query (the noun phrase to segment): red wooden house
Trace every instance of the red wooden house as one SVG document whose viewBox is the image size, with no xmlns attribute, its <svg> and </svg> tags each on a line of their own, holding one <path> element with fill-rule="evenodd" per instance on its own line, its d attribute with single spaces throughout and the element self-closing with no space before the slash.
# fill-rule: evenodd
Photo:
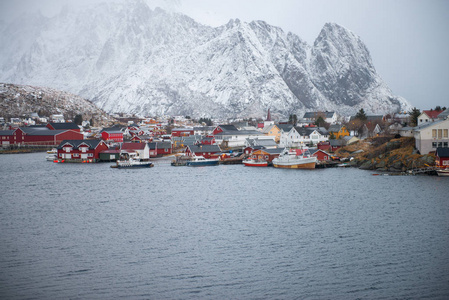
<svg viewBox="0 0 449 300">
<path fill-rule="evenodd" d="M 100 152 L 108 149 L 108 147 L 104 141 L 98 139 L 96 140 L 65 140 L 61 142 L 57 148 L 57 158 L 60 160 L 85 161 L 99 161 Z"/>
<path fill-rule="evenodd" d="M 0 145 L 11 145 L 15 144 L 28 145 L 58 145 L 61 141 L 71 139 L 84 139 L 83 134 L 79 132 L 71 130 L 51 130 L 45 127 L 35 128 L 22 127 L 11 130 L 0 131 Z"/>
<path fill-rule="evenodd" d="M 322 141 L 317 144 L 317 148 L 324 151 L 328 151 L 330 149 L 331 145 L 329 141 Z"/>
<path fill-rule="evenodd" d="M 172 128 L 171 135 L 172 137 L 176 137 L 187 136 L 194 135 L 194 131 L 193 129 L 181 128 L 174 128 L 173 130 Z"/>
<path fill-rule="evenodd" d="M 172 147 L 171 142 L 157 142 L 157 155 L 162 155 L 171 154 L 172 152 Z"/>
<path fill-rule="evenodd" d="M 207 136 L 205 137 L 203 137 L 200 142 L 202 143 L 200 144 L 207 145 L 212 145 L 216 144 L 215 137 L 211 136 L 212 137 Z"/>
<path fill-rule="evenodd" d="M 216 135 L 225 131 L 238 131 L 238 129 L 233 125 L 219 125 L 212 131 L 212 135 Z"/>
<path fill-rule="evenodd" d="M 438 147 L 435 154 L 435 163 L 437 167 L 442 168 L 449 168 L 449 148 Z"/>
<path fill-rule="evenodd" d="M 266 147 L 262 146 L 249 146 L 245 148 L 244 149 L 244 154 L 249 155 L 253 152 L 257 150 L 263 149 Z"/>
<path fill-rule="evenodd" d="M 59 123 L 53 122 L 49 122 L 46 127 L 50 129 L 51 130 L 70 130 L 80 132 L 80 127 L 74 123 L 72 122 Z"/>
<path fill-rule="evenodd" d="M 317 157 L 318 161 L 326 161 L 331 160 L 331 155 L 328 153 L 320 149 L 317 150 L 311 155 Z"/>
<path fill-rule="evenodd" d="M 208 159 L 209 158 L 216 158 L 218 157 L 221 150 L 218 145 L 204 145 L 198 144 L 200 145 L 188 145 L 185 152 L 187 156 L 192 156 L 196 155 L 197 156 L 202 156 Z"/>
<path fill-rule="evenodd" d="M 123 132 L 119 130 L 115 129 L 110 130 L 108 129 L 103 129 L 105 130 L 101 131 L 101 138 L 105 141 L 109 142 L 113 142 L 122 143 L 123 141 Z"/>
<path fill-rule="evenodd" d="M 273 149 L 262 149 L 256 150 L 252 152 L 250 157 L 253 159 L 264 160 L 268 162 L 272 162 L 273 159 L 279 157 L 279 156 L 284 150 L 284 148 L 277 148 Z"/>
</svg>

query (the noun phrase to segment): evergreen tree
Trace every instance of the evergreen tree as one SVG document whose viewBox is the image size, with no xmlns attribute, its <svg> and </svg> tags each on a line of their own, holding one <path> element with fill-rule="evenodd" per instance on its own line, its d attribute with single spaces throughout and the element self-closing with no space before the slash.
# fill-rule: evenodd
<svg viewBox="0 0 449 300">
<path fill-rule="evenodd" d="M 290 114 L 288 123 L 293 125 L 296 126 L 297 122 L 297 115 L 295 114 Z"/>
<path fill-rule="evenodd" d="M 319 116 L 315 122 L 314 125 L 318 126 L 319 127 L 324 127 L 325 123 L 326 123 L 322 116 Z"/>
<path fill-rule="evenodd" d="M 366 121 L 367 119 L 366 113 L 365 112 L 363 108 L 361 108 L 356 115 L 355 118 L 360 120 L 362 121 Z"/>
<path fill-rule="evenodd" d="M 83 118 L 81 114 L 77 114 L 74 119 L 74 123 L 77 125 L 81 125 L 83 121 Z"/>
<path fill-rule="evenodd" d="M 410 126 L 417 126 L 418 122 L 418 118 L 421 113 L 420 110 L 415 107 L 408 113 L 410 117 Z"/>
</svg>

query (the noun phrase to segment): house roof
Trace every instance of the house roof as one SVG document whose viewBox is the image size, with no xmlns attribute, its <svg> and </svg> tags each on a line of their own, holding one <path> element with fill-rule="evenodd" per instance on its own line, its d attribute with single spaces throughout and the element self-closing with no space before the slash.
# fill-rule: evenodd
<svg viewBox="0 0 449 300">
<path fill-rule="evenodd" d="M 193 130 L 196 131 L 212 131 L 216 128 L 212 126 L 203 126 L 201 127 L 193 127 Z"/>
<path fill-rule="evenodd" d="M 62 130 L 50 130 L 50 129 L 46 127 L 46 129 L 40 128 L 34 128 L 24 127 L 20 127 L 21 130 L 25 133 L 30 136 L 54 136 L 68 131 L 70 131 L 66 129 Z"/>
<path fill-rule="evenodd" d="M 436 150 L 436 156 L 441 157 L 439 158 L 445 157 L 449 157 L 449 148 L 446 147 L 442 148 L 444 147 L 438 147 Z"/>
<path fill-rule="evenodd" d="M 269 154 L 279 154 L 283 152 L 285 148 L 277 148 L 273 149 L 259 149 L 260 151 L 265 152 Z"/>
<path fill-rule="evenodd" d="M 444 119 L 448 117 L 449 115 L 449 109 L 444 110 L 446 111 L 441 112 L 438 116 L 439 119 Z"/>
<path fill-rule="evenodd" d="M 442 111 L 430 110 L 423 110 L 423 114 L 424 112 L 428 117 L 432 119 L 436 119 L 441 112 L 442 114 Z"/>
<path fill-rule="evenodd" d="M 311 155 L 313 155 L 318 152 L 322 152 L 327 155 L 330 156 L 330 154 L 325 151 L 321 149 L 312 149 L 314 150 L 310 150 Z"/>
<path fill-rule="evenodd" d="M 332 118 L 334 116 L 335 112 L 306 112 L 303 117 L 303 118 L 312 119 L 318 118 L 320 116 L 324 116 L 324 118 Z"/>
<path fill-rule="evenodd" d="M 160 149 L 171 149 L 171 143 L 169 142 L 157 142 L 157 148 Z"/>
<path fill-rule="evenodd" d="M 343 139 L 330 139 L 329 141 L 331 146 L 333 147 L 340 146 L 344 146 L 346 145 L 346 141 Z"/>
<path fill-rule="evenodd" d="M 51 122 L 47 124 L 49 124 L 56 130 L 61 130 L 66 129 L 64 130 L 73 129 L 79 129 L 78 125 L 72 122 L 60 123 Z"/>
<path fill-rule="evenodd" d="M 1 130 L 0 132 L 0 136 L 6 136 L 13 135 L 13 134 L 16 129 L 14 130 Z"/>
<path fill-rule="evenodd" d="M 79 148 L 82 144 L 86 144 L 89 148 L 90 149 L 95 149 L 99 144 L 103 142 L 103 141 L 99 139 L 94 139 L 96 140 L 63 140 L 59 145 L 57 148 L 58 149 L 62 149 L 64 145 L 69 144 L 75 149 Z"/>
<path fill-rule="evenodd" d="M 238 131 L 237 127 L 234 125 L 218 125 L 218 127 L 219 127 L 224 131 Z"/>
<path fill-rule="evenodd" d="M 338 124 L 333 124 L 335 125 L 331 125 L 328 130 L 328 132 L 339 132 L 343 126 L 344 125 Z"/>
<path fill-rule="evenodd" d="M 418 131 L 418 132 L 429 127 L 431 127 L 441 123 L 442 122 L 444 122 L 444 120 L 438 120 L 438 121 L 426 123 L 419 125 L 413 128 L 414 131 Z"/>
<path fill-rule="evenodd" d="M 146 143 L 122 143 L 121 149 L 124 150 L 141 150 L 145 149 Z"/>
<path fill-rule="evenodd" d="M 281 130 L 285 132 L 289 132 L 293 127 L 293 125 L 291 124 L 277 124 L 276 126 Z"/>
<path fill-rule="evenodd" d="M 195 153 L 200 152 L 212 152 L 216 153 L 217 152 L 221 152 L 221 150 L 218 145 L 188 145 L 187 147 L 189 148 L 191 152 Z"/>
</svg>

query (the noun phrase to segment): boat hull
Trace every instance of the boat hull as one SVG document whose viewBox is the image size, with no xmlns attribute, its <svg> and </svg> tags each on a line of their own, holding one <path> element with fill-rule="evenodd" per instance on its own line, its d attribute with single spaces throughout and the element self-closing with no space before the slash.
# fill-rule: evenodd
<svg viewBox="0 0 449 300">
<path fill-rule="evenodd" d="M 303 163 L 290 163 L 292 164 L 286 163 L 274 163 L 273 161 L 273 166 L 276 168 L 296 169 L 315 169 L 316 163 L 317 162 Z"/>
<path fill-rule="evenodd" d="M 155 166 L 151 163 L 147 164 L 135 165 L 114 165 L 110 167 L 114 168 L 149 168 Z"/>
<path fill-rule="evenodd" d="M 186 166 L 196 167 L 205 166 L 214 166 L 218 165 L 219 161 L 217 160 L 215 161 L 188 161 L 186 162 Z"/>
<path fill-rule="evenodd" d="M 449 177 L 449 169 L 446 169 L 442 170 L 437 170 L 437 175 L 443 177 Z"/>
<path fill-rule="evenodd" d="M 252 167 L 266 167 L 268 166 L 268 162 L 264 161 L 250 161 L 246 160 L 248 161 L 243 161 L 243 163 L 245 166 Z"/>
<path fill-rule="evenodd" d="M 301 157 L 287 156 L 283 156 L 285 157 L 280 157 L 273 159 L 272 163 L 275 168 L 299 169 L 315 169 L 316 165 L 317 159 L 316 157 L 306 157 L 308 158 Z"/>
</svg>

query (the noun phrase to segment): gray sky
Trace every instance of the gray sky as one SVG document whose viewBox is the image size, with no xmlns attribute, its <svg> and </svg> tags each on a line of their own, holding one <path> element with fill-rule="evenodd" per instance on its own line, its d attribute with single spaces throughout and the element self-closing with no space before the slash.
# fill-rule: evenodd
<svg viewBox="0 0 449 300">
<path fill-rule="evenodd" d="M 449 0 L 277 0 L 273 1 L 235 0 L 145 0 L 152 6 L 162 6 L 182 12 L 201 23 L 213 26 L 223 25 L 233 18 L 238 18 L 243 21 L 261 20 L 296 34 L 311 45 L 326 22 L 335 22 L 345 27 L 361 37 L 369 49 L 377 71 L 394 93 L 407 99 L 412 105 L 422 109 L 429 109 L 439 105 L 449 107 L 449 91 L 446 87 L 449 83 L 449 57 L 447 53 L 449 46 Z M 26 10 L 34 10 L 38 8 L 47 16 L 57 13 L 64 2 L 74 2 L 74 0 L 0 0 L 0 17 L 7 20 Z M 102 0 L 76 0 L 77 5 L 94 2 L 98 2 Z"/>
</svg>

